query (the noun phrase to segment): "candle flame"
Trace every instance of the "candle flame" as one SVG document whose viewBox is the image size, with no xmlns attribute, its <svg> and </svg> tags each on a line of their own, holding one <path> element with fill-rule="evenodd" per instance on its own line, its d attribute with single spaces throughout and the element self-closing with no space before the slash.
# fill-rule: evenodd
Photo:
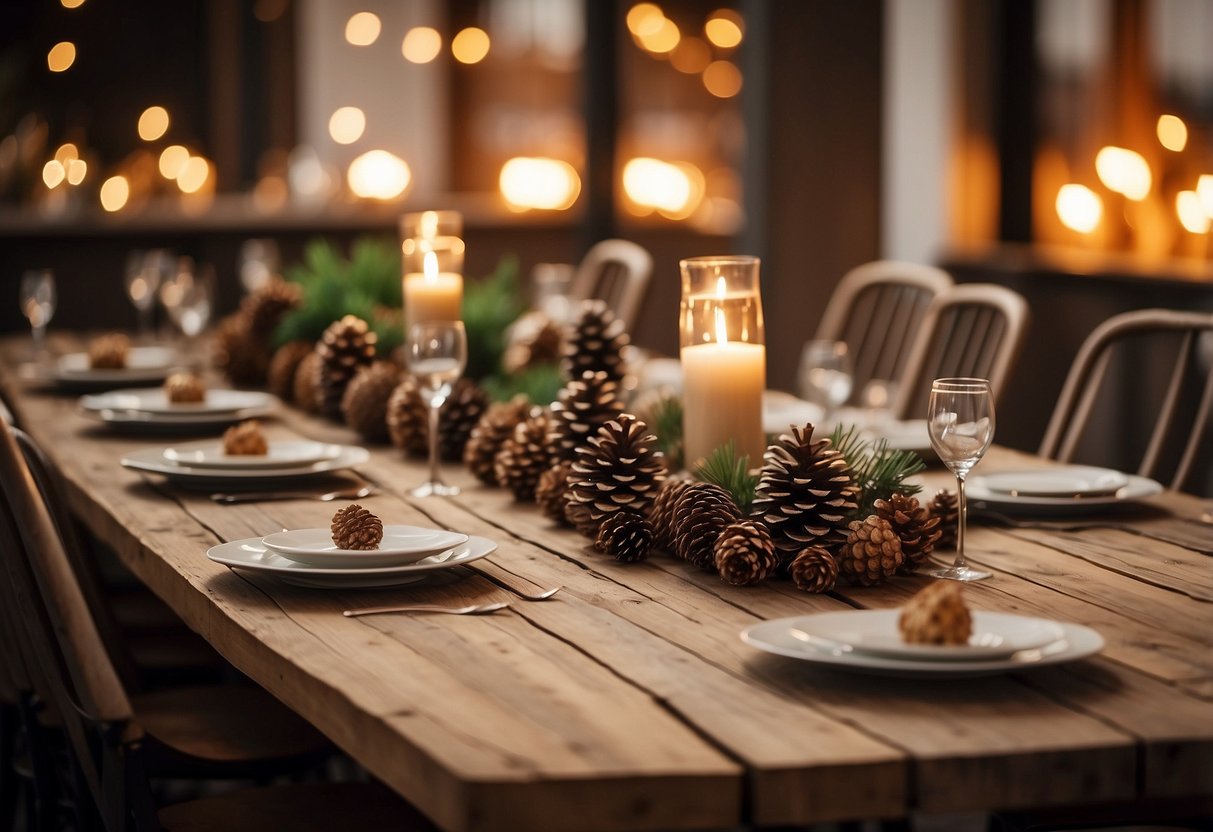
<svg viewBox="0 0 1213 832">
<path fill-rule="evenodd" d="M 717 297 L 722 300 L 726 297 L 726 290 L 727 286 L 725 277 L 722 275 L 718 276 L 717 285 Z"/>
<path fill-rule="evenodd" d="M 427 251 L 423 257 L 423 270 L 424 278 L 427 283 L 435 283 L 438 277 L 438 260 L 435 251 Z"/>
<path fill-rule="evenodd" d="M 723 344 L 728 342 L 727 327 L 723 308 L 717 307 L 715 310 L 716 338 L 718 343 Z"/>
<path fill-rule="evenodd" d="M 419 224 L 419 231 L 422 239 L 433 240 L 438 236 L 438 214 L 434 211 L 426 211 L 422 213 Z"/>
</svg>

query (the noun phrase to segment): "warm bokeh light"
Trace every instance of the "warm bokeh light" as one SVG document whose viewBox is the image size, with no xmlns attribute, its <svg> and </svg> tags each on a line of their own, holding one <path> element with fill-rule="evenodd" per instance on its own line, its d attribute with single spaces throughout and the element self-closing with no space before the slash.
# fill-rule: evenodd
<svg viewBox="0 0 1213 832">
<path fill-rule="evenodd" d="M 1066 184 L 1059 189 L 1056 200 L 1057 215 L 1065 226 L 1081 233 L 1091 233 L 1098 225 L 1103 213 L 1102 200 L 1094 191 L 1080 184 Z"/>
<path fill-rule="evenodd" d="M 363 135 L 366 125 L 365 113 L 359 107 L 347 106 L 336 110 L 330 118 L 328 126 L 330 135 L 337 144 L 351 144 L 359 139 Z"/>
<path fill-rule="evenodd" d="M 678 45 L 670 54 L 669 59 L 672 66 L 677 70 L 686 74 L 697 74 L 703 71 L 711 62 L 711 49 L 702 39 L 695 37 L 686 37 L 681 39 Z"/>
<path fill-rule="evenodd" d="M 72 160 L 79 158 L 79 152 L 77 146 L 73 143 L 68 142 L 61 145 L 56 151 L 54 158 L 66 167 L 67 163 Z"/>
<path fill-rule="evenodd" d="M 143 111 L 138 121 L 138 135 L 145 141 L 154 141 L 162 137 L 167 132 L 170 121 L 169 114 L 165 108 L 157 105 L 149 107 Z"/>
<path fill-rule="evenodd" d="M 402 53 L 405 59 L 413 63 L 422 64 L 427 63 L 435 59 L 442 49 L 442 38 L 438 31 L 429 27 L 415 27 L 407 32 L 402 43 Z"/>
<path fill-rule="evenodd" d="M 1186 124 L 1178 117 L 1167 113 L 1159 117 L 1156 128 L 1156 132 L 1160 143 L 1164 148 L 1176 152 L 1182 152 L 1186 146 L 1188 138 L 1188 130 Z"/>
<path fill-rule="evenodd" d="M 77 158 L 68 161 L 65 166 L 66 172 L 66 178 L 69 184 L 74 186 L 82 183 L 87 175 L 87 165 L 85 161 Z"/>
<path fill-rule="evenodd" d="M 1200 197 L 1195 191 L 1185 190 L 1178 192 L 1176 199 L 1176 211 L 1180 222 L 1187 231 L 1196 234 L 1203 234 L 1208 232 L 1210 227 L 1210 216 L 1205 210 Z"/>
<path fill-rule="evenodd" d="M 66 170 L 63 164 L 57 160 L 53 159 L 46 162 L 42 171 L 42 178 L 44 183 L 48 189 L 53 189 L 63 182 L 66 178 Z"/>
<path fill-rule="evenodd" d="M 633 36 L 639 38 L 655 34 L 660 29 L 665 18 L 664 14 L 658 6 L 652 3 L 643 2 L 633 6 L 627 13 L 626 22 L 629 30 Z"/>
<path fill-rule="evenodd" d="M 640 157 L 628 161 L 623 170 L 623 184 L 626 195 L 640 210 L 633 212 L 643 215 L 655 210 L 672 219 L 682 219 L 694 212 L 703 196 L 704 184 L 702 173 L 692 165 L 685 163 L 672 163 L 652 158 Z"/>
<path fill-rule="evenodd" d="M 1096 170 L 1100 180 L 1111 191 L 1122 194 L 1131 200 L 1140 201 L 1148 195 L 1152 182 L 1151 172 L 1144 158 L 1137 152 L 1123 148 L 1112 146 L 1106 146 L 1099 151 L 1096 157 Z"/>
<path fill-rule="evenodd" d="M 636 37 L 643 48 L 655 54 L 667 54 L 677 47 L 681 39 L 681 34 L 677 25 L 671 19 L 663 17 L 658 27 L 650 33 L 641 34 Z"/>
<path fill-rule="evenodd" d="M 120 210 L 126 205 L 130 195 L 129 183 L 124 176 L 116 175 L 105 180 L 100 189 L 99 195 L 101 204 L 104 210 L 108 212 L 115 212 Z"/>
<path fill-rule="evenodd" d="M 80 7 L 86 0 L 60 0 L 61 4 L 64 8 L 70 9 L 74 9 Z"/>
<path fill-rule="evenodd" d="M 67 41 L 56 43 L 47 53 L 47 64 L 50 71 L 55 72 L 64 72 L 72 66 L 76 58 L 76 48 L 73 42 Z"/>
<path fill-rule="evenodd" d="M 708 92 L 719 98 L 730 98 L 736 96 L 741 90 L 743 82 L 741 71 L 735 64 L 726 60 L 717 60 L 708 65 L 703 72 L 703 83 Z"/>
<path fill-rule="evenodd" d="M 350 163 L 347 173 L 347 182 L 351 192 L 356 196 L 367 199 L 390 200 L 398 198 L 404 193 L 411 181 L 411 172 L 406 162 L 398 157 L 382 149 L 375 149 L 359 156 Z"/>
<path fill-rule="evenodd" d="M 163 150 L 159 156 L 158 167 L 160 174 L 167 179 L 176 179 L 190 157 L 190 152 L 182 145 L 170 145 Z"/>
<path fill-rule="evenodd" d="M 581 186 L 580 179 L 574 167 L 561 159 L 517 157 L 507 161 L 500 171 L 499 184 L 502 195 L 511 206 L 522 209 L 564 210 L 572 206 L 579 195 Z"/>
<path fill-rule="evenodd" d="M 349 44 L 357 46 L 369 46 L 377 40 L 381 31 L 381 23 L 378 16 L 370 12 L 358 12 L 351 16 L 347 22 L 345 29 L 345 39 Z"/>
<path fill-rule="evenodd" d="M 198 192 L 205 186 L 210 174 L 210 166 L 205 158 L 198 156 L 190 156 L 181 168 L 177 177 L 178 188 L 184 193 L 191 194 Z"/>
<path fill-rule="evenodd" d="M 491 45 L 489 36 L 484 30 L 474 27 L 469 27 L 458 32 L 452 41 L 451 46 L 452 53 L 456 60 L 465 64 L 474 64 L 479 62 L 487 56 Z"/>
<path fill-rule="evenodd" d="M 722 9 L 713 13 L 705 23 L 704 29 L 706 37 L 715 46 L 725 49 L 736 47 L 741 43 L 744 33 L 744 25 L 741 17 L 734 11 L 727 9 Z"/>
<path fill-rule="evenodd" d="M 1196 191 L 1201 201 L 1203 208 L 1207 215 L 1213 218 L 1213 175 L 1207 174 L 1199 177 Z"/>
</svg>

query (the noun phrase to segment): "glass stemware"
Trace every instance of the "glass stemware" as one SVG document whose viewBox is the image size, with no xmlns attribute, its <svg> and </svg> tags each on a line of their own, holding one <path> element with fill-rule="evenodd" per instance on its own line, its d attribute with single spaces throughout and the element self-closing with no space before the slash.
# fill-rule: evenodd
<svg viewBox="0 0 1213 832">
<path fill-rule="evenodd" d="M 853 383 L 852 366 L 847 344 L 841 341 L 828 341 L 810 340 L 803 346 L 799 371 L 799 391 L 802 398 L 821 406 L 823 410 L 822 423 L 831 424 L 836 409 L 847 401 L 851 393 Z"/>
<path fill-rule="evenodd" d="M 993 439 L 995 427 L 994 405 L 989 380 L 974 378 L 944 378 L 933 381 L 928 407 L 928 421 L 931 444 L 942 461 L 957 477 L 958 504 L 957 555 L 951 567 L 938 566 L 923 573 L 930 576 L 961 581 L 979 580 L 990 577 L 991 573 L 973 569 L 967 565 L 965 553 L 965 538 L 967 515 L 965 480 L 970 470 L 980 461 Z"/>
<path fill-rule="evenodd" d="M 209 322 L 212 313 L 215 282 L 213 268 L 207 265 L 196 267 L 192 258 L 182 257 L 177 260 L 175 272 L 161 284 L 159 295 L 170 319 L 185 338 L 184 350 L 192 354 L 191 346 Z"/>
<path fill-rule="evenodd" d="M 34 357 L 34 363 L 41 362 L 45 353 L 45 331 L 56 310 L 57 300 L 56 286 L 53 273 L 50 269 L 27 270 L 23 275 L 20 286 L 20 304 L 23 313 L 30 323 L 32 332 Z"/>
<path fill-rule="evenodd" d="M 125 282 L 128 297 L 137 310 L 139 319 L 138 334 L 142 340 L 150 339 L 153 329 L 153 317 L 155 304 L 161 283 L 171 275 L 175 266 L 171 252 L 157 249 L 145 252 L 135 251 L 128 256 L 126 267 Z"/>
<path fill-rule="evenodd" d="M 412 496 L 454 495 L 459 493 L 459 488 L 442 482 L 439 470 L 438 444 L 440 411 L 451 391 L 453 382 L 461 376 L 467 364 L 467 339 L 463 323 L 459 321 L 418 322 L 409 329 L 405 352 L 407 368 L 416 378 L 429 406 L 429 421 L 428 430 L 430 470 L 429 481 L 411 491 Z"/>
</svg>

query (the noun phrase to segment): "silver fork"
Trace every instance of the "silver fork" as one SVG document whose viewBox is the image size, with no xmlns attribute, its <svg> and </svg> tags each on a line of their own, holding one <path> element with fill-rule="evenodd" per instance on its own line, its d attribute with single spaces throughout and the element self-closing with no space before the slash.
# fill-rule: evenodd
<svg viewBox="0 0 1213 832">
<path fill-rule="evenodd" d="M 301 491 L 263 492 L 218 493 L 211 494 L 210 498 L 217 503 L 226 504 L 292 499 L 313 499 L 326 502 L 342 499 L 359 499 L 378 493 L 378 489 L 370 484 L 356 489 L 343 489 L 321 494 Z"/>
<path fill-rule="evenodd" d="M 484 604 L 472 605 L 460 607 L 449 607 L 437 605 L 406 605 L 377 607 L 358 610 L 346 610 L 342 612 L 345 617 L 356 617 L 384 613 L 407 612 L 428 612 L 458 615 L 475 615 L 491 613 L 509 607 L 509 602 L 497 602 Z"/>
<path fill-rule="evenodd" d="M 512 586 L 503 580 L 495 576 L 470 565 L 465 565 L 461 568 L 484 578 L 499 587 L 513 593 L 523 600 L 534 602 L 542 601 L 550 598 L 560 591 L 564 587 L 558 586 L 547 589 L 537 594 L 527 593 Z"/>
</svg>

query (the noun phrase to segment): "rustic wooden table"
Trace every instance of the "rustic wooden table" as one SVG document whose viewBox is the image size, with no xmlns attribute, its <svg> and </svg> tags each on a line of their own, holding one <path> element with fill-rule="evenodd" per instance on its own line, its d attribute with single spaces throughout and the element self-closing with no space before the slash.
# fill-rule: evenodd
<svg viewBox="0 0 1213 832">
<path fill-rule="evenodd" d="M 229 506 L 117 465 L 121 454 L 171 441 L 111 433 L 78 411 L 75 398 L 26 388 L 10 370 L 2 381 L 19 419 L 63 469 L 77 515 L 140 578 L 233 664 L 316 725 L 368 769 L 448 829 L 659 829 L 779 824 L 1075 803 L 1140 797 L 1213 794 L 1213 526 L 1201 523 L 1202 501 L 1170 492 L 1150 501 L 1159 511 L 1139 518 L 1107 517 L 1100 526 L 972 527 L 970 558 L 996 576 L 966 589 L 973 607 L 1082 622 L 1108 639 L 1101 657 L 1017 675 L 945 681 L 876 678 L 820 669 L 760 653 L 738 641 L 741 628 L 763 619 L 828 610 L 895 607 L 926 584 L 923 578 L 898 578 L 879 588 L 844 588 L 823 596 L 803 594 L 782 581 L 738 589 L 669 557 L 624 566 L 595 553 L 578 537 L 451 466 L 446 474 L 465 488 L 458 498 L 415 500 L 406 493 L 424 477 L 424 466 L 379 447 L 359 473 L 384 491 L 362 502 L 387 522 L 435 524 L 493 538 L 501 548 L 479 567 L 521 590 L 563 585 L 553 600 L 527 604 L 482 577 L 390 589 L 326 591 L 299 588 L 213 564 L 204 551 L 218 542 L 267 534 L 278 529 L 327 525 L 335 506 L 307 500 Z M 457 604 L 512 600 L 509 610 L 485 617 L 402 614 L 347 619 L 342 609 L 410 601 Z M 267 427 L 272 436 L 356 441 L 342 428 L 286 410 Z M 986 472 L 1036 461 L 996 448 L 981 465 Z M 933 488 L 949 478 L 940 470 L 926 477 Z"/>
</svg>

